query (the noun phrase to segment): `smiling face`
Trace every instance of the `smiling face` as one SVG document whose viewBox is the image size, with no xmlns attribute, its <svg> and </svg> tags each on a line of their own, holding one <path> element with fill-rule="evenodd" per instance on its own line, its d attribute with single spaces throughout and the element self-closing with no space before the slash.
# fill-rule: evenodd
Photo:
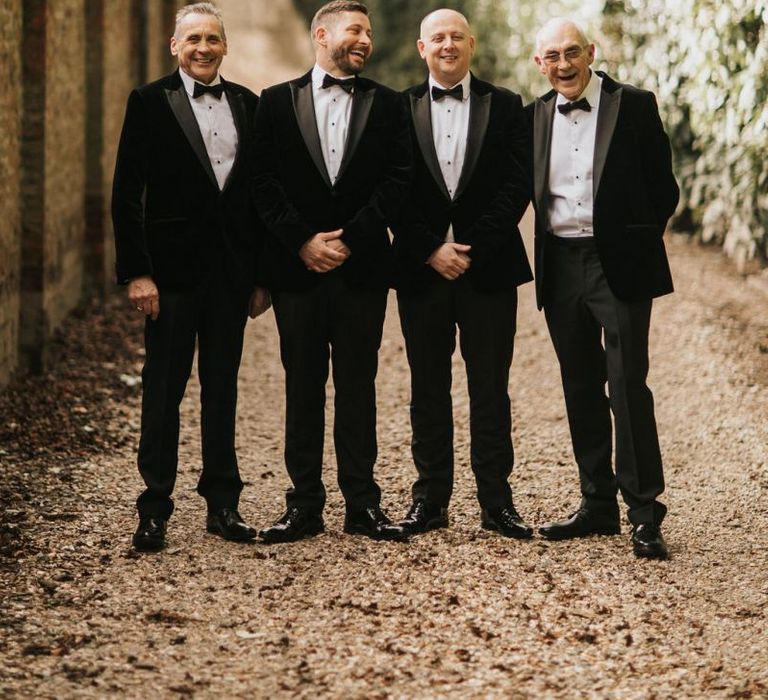
<svg viewBox="0 0 768 700">
<path fill-rule="evenodd" d="M 172 55 L 177 56 L 180 69 L 199 82 L 208 84 L 216 77 L 223 58 L 227 52 L 227 46 L 220 23 L 217 18 L 211 15 L 198 13 L 193 13 L 186 16 L 179 24 L 175 36 L 171 38 L 170 47 Z"/>
<path fill-rule="evenodd" d="M 421 56 L 426 62 L 432 77 L 445 88 L 451 87 L 461 81 L 468 73 L 475 46 L 475 38 L 471 35 L 469 26 L 465 18 L 460 13 L 450 10 L 437 10 L 429 15 L 422 21 L 421 36 L 417 42 L 417 47 Z"/>
<path fill-rule="evenodd" d="M 589 82 L 591 74 L 589 66 L 593 63 L 595 52 L 594 44 L 589 44 L 580 28 L 571 21 L 558 21 L 545 26 L 539 34 L 537 44 L 537 51 L 534 59 L 541 73 L 547 77 L 553 88 L 567 99 L 571 101 L 579 98 Z"/>
<path fill-rule="evenodd" d="M 372 32 L 369 17 L 361 12 L 341 12 L 327 15 L 315 30 L 314 35 L 318 65 L 329 74 L 338 77 L 360 74 L 373 51 Z"/>
</svg>

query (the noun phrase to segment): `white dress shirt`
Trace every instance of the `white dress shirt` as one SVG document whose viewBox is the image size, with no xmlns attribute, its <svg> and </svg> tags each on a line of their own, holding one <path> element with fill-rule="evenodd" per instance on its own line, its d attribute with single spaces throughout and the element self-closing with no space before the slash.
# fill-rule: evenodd
<svg viewBox="0 0 768 700">
<path fill-rule="evenodd" d="M 454 198 L 464 163 L 469 124 L 471 75 L 469 71 L 458 84 L 462 84 L 463 96 L 461 101 L 447 95 L 438 101 L 432 98 L 432 87 L 444 88 L 430 75 L 428 83 L 431 103 L 431 123 L 435 149 L 444 181 L 450 196 Z M 446 234 L 446 241 L 454 241 L 452 223 Z"/>
<path fill-rule="evenodd" d="M 231 170 L 237 153 L 238 137 L 234 121 L 225 90 L 220 100 L 210 94 L 206 93 L 196 98 L 193 97 L 195 80 L 181 69 L 180 74 L 186 91 L 217 181 L 220 189 L 222 189 Z M 222 82 L 218 74 L 210 85 L 216 85 Z"/>
<path fill-rule="evenodd" d="M 602 79 L 593 72 L 590 80 L 579 98 L 585 97 L 591 106 L 591 112 L 575 109 L 566 114 L 561 114 L 556 106 L 570 102 L 559 93 L 556 100 L 553 123 L 549 175 L 549 223 L 554 235 L 565 238 L 588 237 L 593 236 L 593 169 L 596 129 Z"/>
<path fill-rule="evenodd" d="M 335 184 L 344 152 L 347 137 L 352 105 L 352 94 L 347 92 L 339 86 L 334 85 L 324 89 L 322 85 L 326 72 L 316 64 L 312 72 L 312 86 L 314 107 L 317 126 L 324 160 L 331 183 Z M 348 78 L 338 78 L 353 80 L 353 75 Z"/>
</svg>

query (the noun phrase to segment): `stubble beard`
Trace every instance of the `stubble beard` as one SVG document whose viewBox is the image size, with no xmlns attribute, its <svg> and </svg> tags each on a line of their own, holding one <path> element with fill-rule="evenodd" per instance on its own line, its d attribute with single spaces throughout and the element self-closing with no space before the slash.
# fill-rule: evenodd
<svg viewBox="0 0 768 700">
<path fill-rule="evenodd" d="M 348 57 L 350 49 L 346 47 L 337 47 L 331 53 L 331 59 L 338 68 L 345 73 L 351 75 L 357 75 L 363 70 L 365 63 L 358 68 L 351 63 Z"/>
</svg>

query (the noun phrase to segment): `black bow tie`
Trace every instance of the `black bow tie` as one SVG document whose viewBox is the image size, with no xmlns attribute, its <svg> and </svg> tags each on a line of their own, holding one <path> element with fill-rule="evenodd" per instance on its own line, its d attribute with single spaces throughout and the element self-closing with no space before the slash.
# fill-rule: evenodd
<svg viewBox="0 0 768 700">
<path fill-rule="evenodd" d="M 567 114 L 573 110 L 580 109 L 589 112 L 592 110 L 591 106 L 586 98 L 582 98 L 578 100 L 561 104 L 556 107 L 561 114 Z"/>
<path fill-rule="evenodd" d="M 352 94 L 355 84 L 355 78 L 340 79 L 326 73 L 323 79 L 321 88 L 325 89 L 335 85 L 340 87 L 348 93 Z"/>
<path fill-rule="evenodd" d="M 432 99 L 436 101 L 441 100 L 444 96 L 449 96 L 460 101 L 463 100 L 463 88 L 462 84 L 459 84 L 449 89 L 443 89 L 433 85 L 431 89 Z"/>
<path fill-rule="evenodd" d="M 205 85 L 195 81 L 193 94 L 193 98 L 197 98 L 207 92 L 217 99 L 220 99 L 224 91 L 224 84 L 220 83 L 216 85 Z"/>
</svg>

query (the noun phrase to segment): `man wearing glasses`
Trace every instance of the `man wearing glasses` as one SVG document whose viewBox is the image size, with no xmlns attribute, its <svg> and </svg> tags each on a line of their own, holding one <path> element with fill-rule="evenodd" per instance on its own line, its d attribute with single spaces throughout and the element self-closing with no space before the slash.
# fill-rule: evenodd
<svg viewBox="0 0 768 700">
<path fill-rule="evenodd" d="M 570 20 L 559 18 L 549 21 L 537 34 L 535 61 L 554 89 L 527 107 L 533 124 L 536 289 L 538 306 L 543 309 L 560 366 L 574 454 L 579 468 L 582 497 L 580 508 L 569 518 L 540 527 L 543 537 L 554 540 L 620 532 L 617 489 L 627 504 L 634 552 L 639 557 L 666 558 L 668 549 L 659 529 L 667 508 L 657 500 L 665 487 L 651 391 L 646 384 L 648 369 L 648 338 L 652 299 L 674 290 L 662 236 L 678 201 L 679 190 L 672 171 L 670 146 L 660 119 L 654 95 L 590 69 L 596 51 L 580 27 Z M 615 476 L 612 467 L 612 410 L 616 434 Z"/>
</svg>

